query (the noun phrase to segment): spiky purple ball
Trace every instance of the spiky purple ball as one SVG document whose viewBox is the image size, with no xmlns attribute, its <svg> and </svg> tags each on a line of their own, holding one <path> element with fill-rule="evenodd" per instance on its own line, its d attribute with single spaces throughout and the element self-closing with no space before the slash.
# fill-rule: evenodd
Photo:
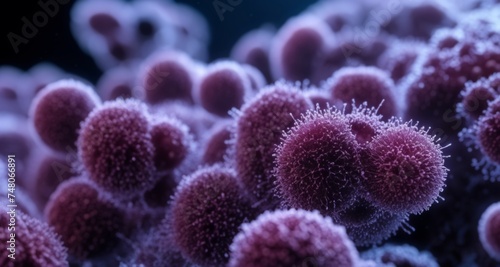
<svg viewBox="0 0 500 267">
<path fill-rule="evenodd" d="M 229 61 L 221 61 L 212 65 L 207 68 L 207 72 L 201 79 L 199 87 L 197 91 L 199 103 L 209 112 L 222 117 L 227 117 L 229 116 L 228 112 L 233 108 L 240 108 L 244 101 L 249 95 L 252 90 L 248 74 L 245 71 L 239 64 Z"/>
<path fill-rule="evenodd" d="M 447 173 L 444 163 L 441 147 L 435 143 L 434 138 L 430 136 L 423 130 L 408 124 L 396 123 L 378 135 L 370 144 L 365 160 L 363 183 L 370 199 L 375 204 L 391 212 L 401 213 L 402 212 L 419 213 L 427 209 L 438 197 L 443 188 Z"/>
<path fill-rule="evenodd" d="M 60 80 L 60 81 L 49 84 L 36 96 L 32 103 L 30 114 L 36 131 L 45 144 L 56 150 L 65 152 L 75 148 L 81 123 L 96 106 L 100 105 L 100 100 L 94 90 L 80 82 L 73 80 Z"/>
<path fill-rule="evenodd" d="M 79 155 L 85 168 L 89 173 L 92 180 L 105 189 L 114 194 L 123 196 L 139 194 L 152 187 L 155 182 L 153 175 L 155 169 L 154 160 L 154 149 L 150 132 L 151 126 L 145 105 L 135 100 L 117 100 L 105 104 L 91 113 L 82 125 L 82 129 L 78 141 Z"/>
<path fill-rule="evenodd" d="M 193 139 L 189 132 L 188 127 L 175 118 L 162 117 L 161 119 L 159 118 L 153 123 L 151 131 L 151 140 L 155 148 L 154 158 L 156 169 L 159 171 L 166 170 L 170 170 L 180 165 L 187 156 L 190 151 L 193 144 Z"/>
<path fill-rule="evenodd" d="M 140 75 L 140 85 L 139 90 L 147 103 L 156 104 L 166 100 L 182 100 L 192 104 L 192 92 L 196 76 L 194 71 L 195 67 L 190 57 L 180 52 L 170 52 L 168 53 L 160 53 L 154 54 L 148 58 L 144 64 L 143 69 Z"/>
<path fill-rule="evenodd" d="M 70 255 L 78 259 L 87 259 L 102 255 L 110 251 L 119 242 L 117 233 L 124 233 L 125 229 L 125 213 L 112 202 L 110 196 L 103 192 L 90 182 L 83 178 L 69 180 L 61 184 L 51 197 L 45 209 L 45 217 L 49 225 L 53 227 L 56 233 L 60 236 Z"/>
<path fill-rule="evenodd" d="M 498 96 L 490 105 L 484 116 L 480 118 L 477 124 L 477 141 L 482 152 L 485 155 L 493 162 L 496 164 L 500 164 L 500 111 L 500 99 Z"/>
<path fill-rule="evenodd" d="M 358 155 L 359 146 L 349 128 L 348 121 L 342 113 L 332 109 L 324 110 L 308 111 L 285 136 L 276 153 L 276 164 L 277 190 L 281 199 L 287 206 L 309 210 L 319 210 L 321 213 L 331 215 L 350 206 L 356 194 L 356 189 L 361 173 L 360 163 Z"/>
<path fill-rule="evenodd" d="M 231 247 L 231 257 L 228 267 L 264 267 L 287 266 L 316 266 L 320 267 L 335 266 L 340 267 L 357 266 L 358 260 L 357 250 L 347 236 L 343 227 L 335 225 L 329 217 L 323 217 L 317 212 L 291 209 L 282 211 L 266 212 L 251 223 L 242 225 L 242 230 L 235 238 Z"/>
<path fill-rule="evenodd" d="M 223 265 L 228 261 L 229 247 L 234 237 L 238 233 L 241 223 L 254 219 L 254 212 L 252 204 L 240 186 L 234 171 L 225 167 L 217 165 L 199 170 L 182 180 L 179 186 L 172 203 L 172 229 L 174 236 L 174 240 L 184 256 L 193 262 L 204 266 Z"/>
<path fill-rule="evenodd" d="M 0 253 L 0 265 L 6 267 L 37 266 L 68 266 L 66 249 L 62 244 L 60 239 L 48 225 L 19 211 L 13 211 L 2 206 L 0 209 L 0 241 L 4 246 Z M 9 253 L 14 259 L 9 257 Z"/>
<path fill-rule="evenodd" d="M 379 110 L 379 114 L 383 115 L 385 119 L 387 119 L 398 114 L 398 110 L 395 99 L 394 92 L 394 84 L 390 77 L 382 70 L 372 67 L 354 67 L 350 68 L 344 68 L 336 72 L 328 83 L 327 87 L 331 94 L 333 100 L 340 109 L 344 103 L 347 104 L 347 111 L 351 111 L 351 104 L 353 100 L 359 104 L 366 101 L 369 107 L 377 107 L 384 101 Z"/>
</svg>

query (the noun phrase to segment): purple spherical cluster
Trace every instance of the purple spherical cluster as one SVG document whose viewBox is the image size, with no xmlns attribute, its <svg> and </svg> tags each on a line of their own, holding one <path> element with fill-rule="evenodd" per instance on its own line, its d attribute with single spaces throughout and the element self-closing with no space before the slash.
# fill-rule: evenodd
<svg viewBox="0 0 500 267">
<path fill-rule="evenodd" d="M 253 219 L 255 212 L 249 199 L 245 195 L 236 178 L 236 174 L 233 170 L 216 165 L 211 167 L 200 169 L 184 179 L 179 186 L 173 200 L 172 207 L 172 229 L 174 236 L 174 240 L 184 256 L 197 264 L 204 265 L 222 265 L 228 261 L 229 246 L 233 238 L 237 234 L 242 223 Z"/>
<path fill-rule="evenodd" d="M 56 150 L 66 152 L 75 148 L 81 123 L 95 107 L 100 105 L 100 100 L 94 90 L 80 82 L 73 80 L 61 80 L 50 84 L 41 91 L 33 101 L 31 108 L 30 115 L 36 131 L 45 144 Z"/>
<path fill-rule="evenodd" d="M 0 254 L 0 265 L 7 267 L 36 266 L 68 266 L 67 256 L 67 252 L 60 239 L 48 225 L 42 222 L 14 209 L 10 210 L 2 206 L 0 209 L 0 242 L 5 245 Z"/>
<path fill-rule="evenodd" d="M 280 197 L 286 206 L 310 210 L 317 209 L 323 213 L 331 215 L 347 208 L 352 202 L 356 194 L 356 189 L 361 173 L 360 163 L 358 151 L 359 147 L 354 136 L 349 129 L 348 121 L 341 112 L 329 110 L 308 111 L 284 137 L 283 141 L 277 150 L 276 167 L 277 186 Z"/>
<path fill-rule="evenodd" d="M 276 177 L 275 190 L 283 206 L 311 210 L 319 210 L 322 214 L 332 216 L 334 220 L 346 226 L 348 233 L 356 244 L 365 245 L 377 243 L 393 234 L 406 218 L 406 213 L 419 213 L 427 209 L 438 197 L 444 186 L 447 171 L 445 167 L 441 147 L 423 130 L 396 120 L 384 123 L 374 108 L 368 109 L 366 105 L 354 108 L 353 113 L 345 114 L 333 109 L 309 111 L 286 133 L 276 151 L 275 172 Z"/>
<path fill-rule="evenodd" d="M 45 209 L 45 217 L 48 223 L 61 238 L 70 255 L 77 259 L 82 260 L 96 257 L 104 254 L 115 247 L 119 243 L 118 233 L 124 233 L 125 229 L 125 213 L 111 201 L 109 196 L 84 178 L 70 180 L 61 184 L 51 198 Z"/>
<path fill-rule="evenodd" d="M 369 200 L 381 207 L 391 212 L 400 213 L 408 212 L 413 213 L 419 213 L 429 208 L 431 204 L 435 202 L 443 188 L 447 171 L 444 165 L 444 161 L 440 146 L 436 144 L 434 139 L 424 131 L 408 124 L 397 124 L 385 130 L 372 141 L 368 147 L 367 156 L 364 160 L 364 168 L 363 187 L 368 192 Z"/>
<path fill-rule="evenodd" d="M 258 201 L 264 200 L 263 204 L 268 204 L 275 205 L 276 200 L 273 191 L 274 185 L 276 178 L 273 172 L 274 166 L 274 154 L 275 146 L 279 144 L 282 132 L 293 125 L 294 121 L 293 117 L 297 118 L 304 112 L 312 107 L 310 101 L 299 91 L 290 85 L 278 83 L 262 91 L 256 96 L 242 107 L 236 122 L 235 136 L 234 140 L 235 160 L 235 166 L 239 177 L 244 185 Z"/>
<path fill-rule="evenodd" d="M 419 120 L 423 123 L 440 129 L 443 133 L 454 134 L 461 130 L 465 124 L 457 116 L 455 109 L 460 100 L 460 93 L 463 89 L 467 81 L 475 81 L 500 71 L 500 58 L 498 36 L 498 26 L 496 22 L 481 18 L 470 18 L 452 30 L 447 30 L 452 32 L 446 35 L 444 29 L 434 36 L 432 44 L 425 56 L 421 58 L 415 68 L 415 72 L 405 85 L 407 91 L 406 98 L 406 117 Z M 456 43 L 442 47 L 443 43 L 447 43 L 451 35 L 455 38 Z"/>
<path fill-rule="evenodd" d="M 500 203 L 494 203 L 487 208 L 482 215 L 478 225 L 478 231 L 480 240 L 483 247 L 489 255 L 491 257 L 500 262 Z"/>
<path fill-rule="evenodd" d="M 82 125 L 81 131 L 78 142 L 79 155 L 83 165 L 89 173 L 90 179 L 113 194 L 122 196 L 135 195 L 152 187 L 155 182 L 153 174 L 155 168 L 154 159 L 154 146 L 152 142 L 150 130 L 151 130 L 150 120 L 145 106 L 141 103 L 133 100 L 117 100 L 112 102 L 108 102 L 91 113 Z"/>
<path fill-rule="evenodd" d="M 197 77 L 195 69 L 195 64 L 190 57 L 180 52 L 169 52 L 165 53 L 158 53 L 154 54 L 147 59 L 143 65 L 142 71 L 140 75 L 140 84 L 138 93 L 142 95 L 146 102 L 152 104 L 156 104 L 168 100 L 181 100 L 189 103 L 193 103 L 192 95 L 193 87 Z"/>
<path fill-rule="evenodd" d="M 40 30 L 44 17 L 71 10 L 71 29 L 76 41 L 95 63 L 76 60 L 71 68 L 90 81 L 63 80 L 76 76 L 45 62 L 24 70 L 0 65 L 0 169 L 0 204 L 6 206 L 14 194 L 20 230 L 25 220 L 23 213 L 39 219 L 41 209 L 69 252 L 68 265 L 223 266 L 437 266 L 495 266 L 500 254 L 497 207 L 488 209 L 479 224 L 479 239 L 475 226 L 482 208 L 498 199 L 500 171 L 500 10 L 493 0 L 319 1 L 277 27 L 264 25 L 244 35 L 235 44 L 228 43 L 232 30 L 215 29 L 212 43 L 207 23 L 193 7 L 172 1 L 110 0 L 81 0 L 68 8 L 62 7 L 67 0 L 39 1 L 41 10 L 22 19 L 23 25 L 7 35 L 15 51 Z M 212 1 L 212 18 L 227 22 L 214 27 L 237 25 L 243 11 L 255 18 L 265 15 L 240 7 L 240 0 L 222 1 Z M 55 262 L 62 259 L 40 243 L 31 255 L 20 232 L 17 257 L 42 259 L 53 253 Z M 68 263 L 28 262 L 0 261 L 0 265 L 31 266 L 60 266 Z M 433 252 L 437 260 L 408 246 L 373 248 L 388 239 L 394 244 L 406 244 Z M 360 260 L 353 245 L 368 251 L 367 261 Z M 292 3 L 282 10 L 284 15 L 307 3 Z M 9 155 L 15 155 L 15 169 L 3 165 Z M 36 225 L 32 232 L 43 240 L 53 230 L 38 234 Z M 102 106 L 90 83 L 106 102 Z M 449 160 L 442 153 L 452 143 Z M 5 170 L 16 174 L 5 182 Z M 96 66 L 103 72 L 100 78 L 94 70 Z"/>
<path fill-rule="evenodd" d="M 209 112 L 221 117 L 227 117 L 229 116 L 228 112 L 234 108 L 240 108 L 246 98 L 249 97 L 252 90 L 249 77 L 243 68 L 239 64 L 229 61 L 221 61 L 207 67 L 207 71 L 201 79 L 199 87 L 197 89 L 198 102 Z"/>
<path fill-rule="evenodd" d="M 293 210 L 267 212 L 260 216 L 255 221 L 243 225 L 242 230 L 235 238 L 231 247 L 231 258 L 228 266 L 235 267 L 263 267 L 286 266 L 312 266 L 325 267 L 329 266 L 348 267 L 358 266 L 359 261 L 357 250 L 347 236 L 343 227 L 336 225 L 327 217 L 322 217 L 319 213 L 292 209 Z"/>
<path fill-rule="evenodd" d="M 153 144 L 155 149 L 154 156 L 154 160 L 157 171 L 170 170 L 180 165 L 192 150 L 193 143 L 193 139 L 188 131 L 188 127 L 176 119 L 165 117 L 157 118 L 152 124 L 151 133 L 151 141 Z"/>
<path fill-rule="evenodd" d="M 394 85 L 392 81 L 385 72 L 373 67 L 357 67 L 355 68 L 344 68 L 336 72 L 328 83 L 327 87 L 331 94 L 333 100 L 340 109 L 344 103 L 347 104 L 347 111 L 351 110 L 350 104 L 354 101 L 357 103 L 367 102 L 368 106 L 377 108 L 380 104 L 379 113 L 387 119 L 398 114 L 398 110 L 394 94 Z"/>
<path fill-rule="evenodd" d="M 422 252 L 418 251 L 416 248 L 409 245 L 393 245 L 389 244 L 381 247 L 373 248 L 361 254 L 361 257 L 366 260 L 371 260 L 375 261 L 378 265 L 377 266 L 385 267 L 394 266 L 417 267 L 438 267 L 439 265 L 434 257 L 430 253 L 426 251 Z"/>
</svg>

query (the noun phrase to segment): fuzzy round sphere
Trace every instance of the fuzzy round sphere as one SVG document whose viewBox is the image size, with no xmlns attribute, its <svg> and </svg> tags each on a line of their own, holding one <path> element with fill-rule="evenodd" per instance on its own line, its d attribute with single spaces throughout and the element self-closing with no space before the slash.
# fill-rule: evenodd
<svg viewBox="0 0 500 267">
<path fill-rule="evenodd" d="M 293 126 L 294 122 L 294 118 L 299 118 L 301 114 L 312 108 L 312 104 L 299 90 L 286 84 L 276 84 L 262 91 L 254 98 L 243 106 L 241 110 L 241 114 L 237 119 L 234 144 L 236 169 L 242 182 L 245 186 L 257 200 L 267 200 L 262 203 L 278 202 L 273 193 L 276 178 L 274 172 L 275 152 L 275 148 L 280 142 L 282 136 L 282 132 Z"/>
<path fill-rule="evenodd" d="M 238 233 L 241 224 L 254 218 L 255 211 L 253 210 L 251 201 L 247 198 L 239 184 L 234 171 L 221 166 L 217 165 L 199 170 L 184 179 L 179 186 L 172 203 L 172 229 L 174 236 L 174 240 L 184 256 L 197 264 L 204 265 L 223 265 L 228 261 L 229 247 L 234 237 Z"/>
<path fill-rule="evenodd" d="M 498 98 L 491 103 L 485 115 L 478 121 L 477 126 L 477 140 L 483 154 L 487 156 L 490 160 L 496 164 L 500 164 L 500 107 L 500 98 Z"/>
<path fill-rule="evenodd" d="M 424 48 L 424 44 L 422 43 L 411 41 L 413 42 L 394 42 L 380 57 L 377 65 L 389 73 L 394 82 L 398 83 L 407 75 L 413 70 L 411 69 L 420 53 Z"/>
<path fill-rule="evenodd" d="M 245 33 L 236 43 L 231 52 L 231 58 L 241 63 L 248 64 L 258 69 L 264 76 L 267 83 L 271 83 L 273 80 L 270 67 L 269 56 L 269 49 L 275 33 L 272 29 L 266 27 L 258 29 Z"/>
<path fill-rule="evenodd" d="M 385 267 L 394 266 L 417 267 L 438 267 L 439 265 L 436 261 L 432 254 L 426 251 L 418 251 L 415 247 L 408 245 L 394 245 L 388 244 L 381 247 L 373 248 L 361 254 L 361 257 L 365 260 L 371 260 L 375 261 L 378 265 L 377 266 Z"/>
<path fill-rule="evenodd" d="M 371 201 L 382 208 L 391 212 L 400 213 L 408 212 L 413 213 L 419 213 L 427 209 L 438 197 L 443 188 L 447 173 L 444 163 L 441 147 L 435 143 L 434 138 L 430 136 L 423 130 L 408 124 L 396 123 L 374 138 L 369 146 L 365 163 L 365 169 L 363 183 Z"/>
<path fill-rule="evenodd" d="M 155 166 L 158 171 L 166 170 L 170 170 L 180 165 L 189 153 L 192 145 L 193 145 L 193 139 L 189 132 L 188 127 L 175 118 L 162 117 L 157 119 L 153 123 L 151 131 L 151 140 L 155 148 L 154 158 Z"/>
<path fill-rule="evenodd" d="M 229 267 L 264 267 L 287 266 L 335 266 L 340 267 L 357 266 L 358 260 L 357 250 L 347 236 L 343 227 L 335 225 L 329 217 L 323 217 L 317 212 L 291 209 L 282 211 L 266 212 L 251 223 L 243 225 L 242 230 L 235 238 L 231 247 L 231 257 Z"/>
<path fill-rule="evenodd" d="M 79 155 L 85 168 L 89 172 L 91 180 L 110 192 L 117 195 L 136 195 L 152 187 L 155 181 L 153 175 L 154 169 L 154 147 L 151 139 L 149 119 L 145 105 L 135 100 L 117 100 L 105 104 L 91 113 L 82 125 L 81 131 L 78 142 Z"/>
<path fill-rule="evenodd" d="M 100 100 L 96 93 L 89 87 L 78 81 L 72 80 L 62 80 L 48 85 L 33 100 L 30 112 L 30 116 L 33 122 L 35 129 L 43 142 L 52 148 L 59 151 L 67 152 L 67 150 L 75 148 L 81 123 L 96 106 L 100 105 Z"/>
<path fill-rule="evenodd" d="M 277 34 L 271 46 L 270 55 L 271 65 L 275 80 L 283 78 L 290 81 L 301 81 L 306 79 L 310 79 L 314 72 L 316 63 L 326 48 L 329 31 L 327 24 L 319 19 L 309 15 L 305 15 L 294 19 L 289 20 L 280 30 Z"/>
<path fill-rule="evenodd" d="M 104 254 L 113 248 L 119 241 L 117 234 L 124 231 L 125 227 L 125 215 L 123 211 L 112 203 L 108 196 L 89 181 L 83 178 L 70 180 L 61 184 L 51 197 L 45 209 L 45 217 L 49 225 L 53 227 L 56 233 L 59 234 L 70 255 L 81 260 L 95 257 Z"/>
<path fill-rule="evenodd" d="M 500 201 L 491 205 L 485 210 L 480 219 L 478 226 L 478 231 L 480 240 L 483 247 L 490 256 L 500 262 Z"/>
<path fill-rule="evenodd" d="M 397 115 L 398 111 L 394 95 L 394 85 L 390 77 L 382 70 L 372 67 L 346 67 L 336 72 L 326 86 L 330 92 L 334 102 L 340 107 L 345 103 L 348 113 L 351 109 L 350 105 L 353 100 L 357 103 L 367 102 L 369 107 L 377 107 L 382 103 L 379 109 L 379 114 L 383 115 L 385 119 Z"/>
<path fill-rule="evenodd" d="M 244 101 L 246 96 L 252 91 L 248 74 L 245 71 L 239 64 L 229 61 L 221 61 L 209 66 L 206 73 L 201 79 L 199 87 L 197 92 L 198 96 L 198 100 L 202 106 L 209 112 L 222 117 L 227 117 L 229 116 L 228 112 L 233 108 L 240 108 Z"/>
<path fill-rule="evenodd" d="M 60 240 L 60 239 L 48 225 L 21 212 L 7 209 L 3 205 L 0 209 L 0 242 L 5 245 L 0 254 L 0 265 L 6 267 L 41 266 L 68 266 L 66 250 Z M 15 231 L 9 231 L 13 224 L 15 225 Z M 9 257 L 12 253 L 15 259 Z M 15 237 L 11 236 L 15 233 Z"/>
<path fill-rule="evenodd" d="M 482 79 L 473 83 L 466 83 L 464 91 L 463 90 L 461 94 L 463 98 L 461 104 L 457 107 L 459 113 L 462 112 L 462 115 L 466 116 L 473 120 L 479 119 L 484 113 L 487 109 L 490 101 L 493 101 L 498 94 L 490 85 L 488 81 L 484 79 Z"/>
<path fill-rule="evenodd" d="M 194 63 L 188 56 L 179 52 L 170 52 L 166 53 L 154 54 L 147 59 L 142 69 L 140 77 L 140 94 L 142 94 L 146 102 L 152 104 L 156 104 L 166 100 L 182 100 L 192 104 L 193 101 L 192 96 L 192 92 L 195 80 L 195 75 L 192 70 L 195 69 Z"/>
<path fill-rule="evenodd" d="M 358 156 L 358 145 L 349 128 L 348 122 L 342 113 L 332 109 L 308 111 L 284 137 L 276 152 L 276 163 L 277 189 L 280 197 L 286 206 L 308 210 L 319 210 L 321 213 L 331 215 L 349 206 L 356 195 L 356 189 L 361 173 L 360 162 Z"/>
<path fill-rule="evenodd" d="M 29 184 L 28 183 L 29 192 L 35 203 L 40 210 L 44 208 L 50 198 L 51 194 L 57 189 L 58 185 L 76 175 L 75 169 L 73 170 L 71 161 L 59 154 L 48 153 L 44 154 L 37 154 L 38 160 L 34 166 L 29 166 L 34 168 L 34 171 Z"/>
</svg>

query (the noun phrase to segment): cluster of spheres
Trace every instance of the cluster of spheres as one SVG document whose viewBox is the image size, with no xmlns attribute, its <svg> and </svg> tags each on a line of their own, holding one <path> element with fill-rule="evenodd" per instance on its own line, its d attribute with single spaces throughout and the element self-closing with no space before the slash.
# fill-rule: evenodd
<svg viewBox="0 0 500 267">
<path fill-rule="evenodd" d="M 167 1 L 77 1 L 71 12 L 71 27 L 75 40 L 103 71 L 95 84 L 45 62 L 23 71 L 10 66 L 0 66 L 0 243 L 10 244 L 12 220 L 8 206 L 8 155 L 16 156 L 16 259 L 4 248 L 0 254 L 0 266 L 110 266 L 287 267 L 292 266 L 339 267 L 500 266 L 500 6 L 494 1 L 415 0 L 411 1 L 320 1 L 276 28 L 265 26 L 243 34 L 224 58 L 208 62 L 209 27 L 204 17 L 190 7 Z M 238 8 L 216 1 L 226 11 Z"/>
</svg>

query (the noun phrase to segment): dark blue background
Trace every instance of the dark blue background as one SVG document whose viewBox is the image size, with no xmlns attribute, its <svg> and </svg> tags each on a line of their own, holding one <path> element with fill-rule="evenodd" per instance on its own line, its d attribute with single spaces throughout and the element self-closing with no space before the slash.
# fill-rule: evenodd
<svg viewBox="0 0 500 267">
<path fill-rule="evenodd" d="M 36 0 L 22 0 L 20 1 L 9 1 L 9 7 L 5 2 L 0 9 L 0 65 L 12 65 L 25 70 L 38 63 L 46 61 L 52 62 L 67 71 L 78 75 L 92 82 L 97 80 L 101 73 L 91 58 L 81 51 L 78 45 L 73 38 L 69 28 L 71 6 L 77 1 L 71 0 L 67 5 L 61 5 L 58 13 L 43 27 L 39 31 L 28 43 L 19 45 L 19 53 L 15 53 L 7 37 L 9 31 L 20 35 L 23 24 L 22 19 L 25 15 L 30 21 L 35 13 L 41 10 Z M 298 14 L 317 0 L 299 0 L 295 1 L 285 0 L 242 0 L 241 4 L 235 6 L 233 11 L 224 13 L 224 20 L 221 21 L 213 4 L 213 0 L 196 1 L 192 0 L 181 0 L 176 2 L 189 4 L 202 13 L 210 24 L 212 40 L 210 44 L 210 60 L 222 57 L 227 57 L 232 47 L 241 35 L 248 31 L 259 27 L 264 24 L 269 23 L 279 27 L 290 17 Z M 227 0 L 221 0 L 227 4 Z"/>
</svg>

